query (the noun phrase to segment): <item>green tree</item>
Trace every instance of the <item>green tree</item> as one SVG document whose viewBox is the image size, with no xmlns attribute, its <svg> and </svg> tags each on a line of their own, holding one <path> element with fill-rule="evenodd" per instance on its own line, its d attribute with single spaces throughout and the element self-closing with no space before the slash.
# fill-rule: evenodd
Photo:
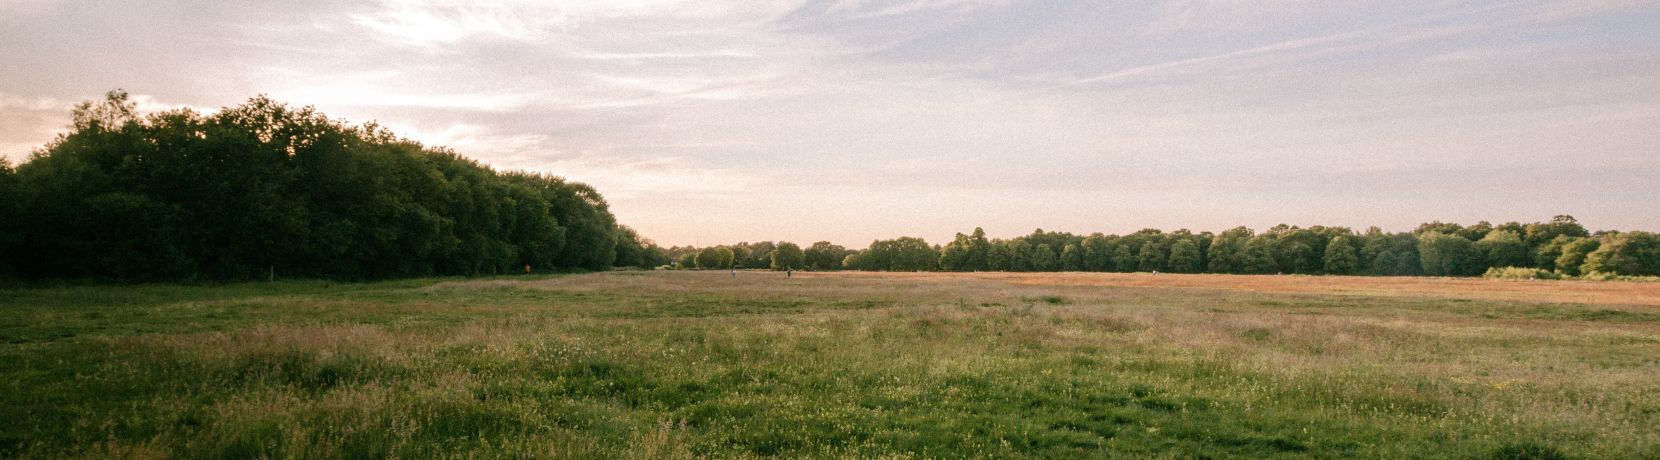
<svg viewBox="0 0 1660 460">
<path fill-rule="evenodd" d="M 208 115 L 182 109 L 139 116 L 134 101 L 117 90 L 101 100 L 77 105 L 70 130 L 15 169 L 16 199 L 6 199 L 17 214 L 12 226 L 0 224 L 0 232 L 36 242 L 6 257 L 28 267 L 25 277 L 96 277 L 138 279 L 245 279 L 273 275 L 357 279 L 436 275 L 467 275 L 512 272 L 527 264 L 539 269 L 605 269 L 617 264 L 643 266 L 661 256 L 659 248 L 616 223 L 603 198 L 589 186 L 546 175 L 495 171 L 442 148 L 429 148 L 395 135 L 377 125 L 348 126 L 309 107 L 293 108 L 262 96 Z"/>
<path fill-rule="evenodd" d="M 772 254 L 776 249 L 778 243 L 770 241 L 762 241 L 754 243 L 744 243 L 743 247 L 746 251 L 742 254 L 743 258 L 738 258 L 739 254 L 735 251 L 735 263 L 744 268 L 759 268 L 771 266 Z"/>
<path fill-rule="evenodd" d="M 1525 228 L 1522 236 L 1530 247 L 1537 248 L 1559 237 L 1589 237 L 1590 233 L 1572 215 L 1556 215 L 1550 222 L 1529 224 Z"/>
<path fill-rule="evenodd" d="M 983 229 L 976 227 L 972 233 L 967 235 L 958 233 L 952 242 L 942 248 L 940 258 L 940 269 L 948 271 L 974 271 L 987 270 L 990 266 L 990 259 L 991 243 L 987 240 Z"/>
<path fill-rule="evenodd" d="M 816 270 L 834 270 L 842 267 L 842 263 L 846 257 L 851 252 L 844 247 L 825 241 L 815 243 L 804 251 L 804 262 L 808 268 Z"/>
<path fill-rule="evenodd" d="M 1632 276 L 1660 276 L 1660 235 L 1648 232 L 1632 231 L 1606 236 L 1597 249 L 1587 255 L 1581 269 L 1583 273 L 1601 273 Z"/>
<path fill-rule="evenodd" d="M 1111 271 L 1113 267 L 1112 257 L 1113 253 L 1113 245 L 1116 238 L 1097 233 L 1085 238 L 1081 244 L 1084 249 L 1085 270 L 1097 272 Z"/>
<path fill-rule="evenodd" d="M 1145 241 L 1139 249 L 1137 256 L 1137 270 L 1144 272 L 1151 272 L 1165 270 L 1165 254 L 1161 250 L 1158 244 L 1153 241 Z"/>
<path fill-rule="evenodd" d="M 12 255 L 17 253 L 16 246 L 21 243 L 21 234 L 16 227 L 21 215 L 17 207 L 21 200 L 14 171 L 7 159 L 0 155 L 0 255 L 6 255 L 0 257 L 0 280 L 16 276 L 16 268 L 12 266 Z"/>
<path fill-rule="evenodd" d="M 799 269 L 805 266 L 805 258 L 804 253 L 798 245 L 788 242 L 779 242 L 772 253 L 770 266 L 772 270 L 790 270 Z"/>
<path fill-rule="evenodd" d="M 844 257 L 842 264 L 843 268 L 856 270 L 863 269 L 861 260 L 858 252 L 853 252 Z"/>
<path fill-rule="evenodd" d="M 1183 239 L 1179 240 L 1172 244 L 1168 263 L 1170 271 L 1178 273 L 1196 273 L 1201 271 L 1201 257 L 1199 246 L 1191 239 Z"/>
<path fill-rule="evenodd" d="M 1068 244 L 1062 249 L 1060 258 L 1061 262 L 1060 268 L 1067 271 L 1083 271 L 1085 268 L 1085 250 L 1078 244 Z"/>
<path fill-rule="evenodd" d="M 987 247 L 987 270 L 996 271 L 1012 271 L 1013 258 L 1008 242 L 1000 240 L 989 243 Z"/>
<path fill-rule="evenodd" d="M 1318 272 L 1320 268 L 1320 258 L 1325 244 L 1329 239 L 1319 228 L 1303 229 L 1282 224 L 1266 233 L 1274 237 L 1273 244 L 1270 248 L 1280 272 L 1310 274 Z"/>
<path fill-rule="evenodd" d="M 1223 232 L 1215 236 L 1210 246 L 1210 257 L 1208 263 L 1208 271 L 1215 273 L 1245 273 L 1244 265 L 1242 259 L 1245 243 L 1254 236 L 1254 232 L 1249 228 L 1241 226 Z"/>
<path fill-rule="evenodd" d="M 1113 271 L 1127 273 L 1136 271 L 1138 263 L 1138 250 L 1142 247 L 1136 243 L 1137 240 L 1126 237 L 1119 240 L 1113 250 Z"/>
<path fill-rule="evenodd" d="M 1009 271 L 1020 272 L 1030 272 L 1036 270 L 1036 262 L 1033 258 L 1034 249 L 1031 243 L 1026 239 L 1020 238 L 1009 241 L 1006 247 L 1009 260 Z"/>
<path fill-rule="evenodd" d="M 1347 237 L 1340 236 L 1334 238 L 1326 247 L 1323 257 L 1323 265 L 1325 273 L 1334 274 L 1352 274 L 1357 272 L 1360 264 L 1357 251 L 1349 242 Z"/>
<path fill-rule="evenodd" d="M 935 268 L 939 258 L 938 252 L 921 238 L 909 237 L 902 237 L 890 240 L 876 240 L 855 259 L 858 264 L 851 266 L 858 269 L 876 271 L 927 271 Z"/>
<path fill-rule="evenodd" d="M 1431 276 L 1472 276 L 1480 274 L 1485 268 L 1479 263 L 1480 257 L 1471 241 L 1462 237 L 1435 232 L 1430 232 L 1419 235 L 1419 253 L 1424 273 Z"/>
<path fill-rule="evenodd" d="M 1510 230 L 1496 230 L 1488 233 L 1479 241 L 1474 243 L 1474 248 L 1480 255 L 1485 264 L 1480 270 L 1485 271 L 1487 267 L 1525 267 L 1532 266 L 1532 259 L 1529 255 L 1529 249 L 1527 245 L 1518 234 Z"/>
<path fill-rule="evenodd" d="M 1378 275 L 1412 275 L 1420 273 L 1417 254 L 1418 238 L 1411 233 L 1386 233 L 1376 227 L 1372 227 L 1361 237 L 1362 243 L 1359 250 L 1361 263 L 1369 274 Z"/>
<path fill-rule="evenodd" d="M 1247 240 L 1239 258 L 1241 272 L 1252 274 L 1268 274 L 1277 272 L 1278 266 L 1272 254 L 1273 237 L 1269 235 L 1257 235 Z"/>
<path fill-rule="evenodd" d="M 1045 243 L 1033 247 L 1031 253 L 1032 267 L 1033 271 L 1039 271 L 1043 272 L 1056 271 L 1059 267 L 1059 262 L 1056 254 L 1049 244 Z"/>
<path fill-rule="evenodd" d="M 1556 240 L 1564 240 L 1557 251 L 1557 258 L 1551 262 L 1558 272 L 1571 276 L 1582 276 L 1581 268 L 1584 264 L 1589 254 L 1597 250 L 1600 246 L 1600 241 L 1594 238 L 1565 236 L 1558 236 Z"/>
<path fill-rule="evenodd" d="M 730 248 L 723 246 L 717 246 L 702 250 L 696 258 L 697 266 L 704 269 L 728 269 L 733 268 L 734 258 L 734 253 Z"/>
</svg>

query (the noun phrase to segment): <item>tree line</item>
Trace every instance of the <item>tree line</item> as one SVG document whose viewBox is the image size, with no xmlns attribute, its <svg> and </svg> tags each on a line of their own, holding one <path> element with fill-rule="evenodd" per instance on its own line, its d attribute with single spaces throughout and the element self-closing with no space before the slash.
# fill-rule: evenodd
<svg viewBox="0 0 1660 460">
<path fill-rule="evenodd" d="M 1243 226 L 1218 233 L 1146 229 L 1126 235 L 1084 234 L 1038 231 L 1011 239 L 990 239 L 980 227 L 943 245 L 931 245 L 921 238 L 909 237 L 873 241 L 865 250 L 850 250 L 824 242 L 816 243 L 801 256 L 795 244 L 784 242 L 709 247 L 675 247 L 668 250 L 682 268 L 765 268 L 848 269 L 874 271 L 991 271 L 1042 272 L 1055 271 L 1279 274 L 1478 276 L 1493 268 L 1531 268 L 1565 276 L 1604 275 L 1633 276 L 1660 276 L 1660 235 L 1639 231 L 1589 231 L 1571 216 L 1559 215 L 1547 222 L 1461 225 L 1441 222 L 1428 222 L 1409 232 L 1390 233 L 1373 226 L 1362 233 L 1343 227 L 1278 225 L 1260 233 Z M 793 248 L 780 257 L 777 248 Z"/>
<path fill-rule="evenodd" d="M 428 147 L 400 137 L 373 123 L 353 127 L 307 107 L 293 108 L 261 96 L 209 115 L 183 108 L 140 116 L 128 95 L 118 90 L 75 107 L 72 128 L 16 166 L 0 161 L 0 277 L 28 278 L 185 279 L 254 279 L 277 276 L 365 279 L 437 275 L 471 275 L 560 270 L 600 270 L 618 266 L 654 267 L 668 263 L 666 252 L 628 227 L 618 224 L 600 193 L 589 186 L 548 175 L 524 172 L 499 172 L 441 147 Z"/>
<path fill-rule="evenodd" d="M 749 242 L 700 248 L 692 246 L 674 246 L 664 251 L 675 268 L 692 269 L 731 269 L 735 268 L 785 270 L 838 270 L 843 268 L 845 258 L 857 252 L 826 241 L 821 241 L 804 248 L 794 243 L 784 242 L 763 241 L 753 243 Z"/>
</svg>

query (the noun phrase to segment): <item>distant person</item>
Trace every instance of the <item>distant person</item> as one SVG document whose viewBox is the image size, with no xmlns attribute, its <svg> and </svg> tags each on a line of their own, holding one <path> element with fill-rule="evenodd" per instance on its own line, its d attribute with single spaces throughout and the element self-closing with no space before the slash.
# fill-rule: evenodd
<svg viewBox="0 0 1660 460">
<path fill-rule="evenodd" d="M 793 277 L 793 268 L 786 268 L 787 278 Z"/>
<path fill-rule="evenodd" d="M 532 273 L 532 269 L 530 264 L 525 264 L 524 269 L 524 273 L 528 275 Z"/>
</svg>

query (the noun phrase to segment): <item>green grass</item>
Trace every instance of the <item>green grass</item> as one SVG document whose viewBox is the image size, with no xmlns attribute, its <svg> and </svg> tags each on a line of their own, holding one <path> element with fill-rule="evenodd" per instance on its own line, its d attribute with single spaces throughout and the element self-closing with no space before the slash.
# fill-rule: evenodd
<svg viewBox="0 0 1660 460">
<path fill-rule="evenodd" d="M 1405 295 L 1315 295 L 1242 290 L 1021 285 L 946 275 L 911 276 L 745 273 L 619 272 L 573 276 L 344 284 L 312 281 L 201 287 L 162 285 L 0 289 L 0 457 L 261 458 L 626 457 L 1091 457 L 1660 458 L 1660 306 L 1542 303 Z"/>
</svg>

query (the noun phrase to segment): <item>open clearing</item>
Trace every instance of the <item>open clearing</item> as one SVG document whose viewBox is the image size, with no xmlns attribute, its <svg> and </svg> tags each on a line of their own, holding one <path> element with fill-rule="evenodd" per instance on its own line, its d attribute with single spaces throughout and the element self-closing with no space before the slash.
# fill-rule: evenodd
<svg viewBox="0 0 1660 460">
<path fill-rule="evenodd" d="M 1660 458 L 1660 283 L 1516 282 L 1464 279 L 1112 274 L 777 273 L 617 272 L 567 276 L 342 284 L 317 281 L 202 287 L 161 285 L 0 289 L 0 457 L 258 458 L 377 457 L 1023 457 L 1509 457 L 1536 453 L 1595 458 Z"/>
</svg>

